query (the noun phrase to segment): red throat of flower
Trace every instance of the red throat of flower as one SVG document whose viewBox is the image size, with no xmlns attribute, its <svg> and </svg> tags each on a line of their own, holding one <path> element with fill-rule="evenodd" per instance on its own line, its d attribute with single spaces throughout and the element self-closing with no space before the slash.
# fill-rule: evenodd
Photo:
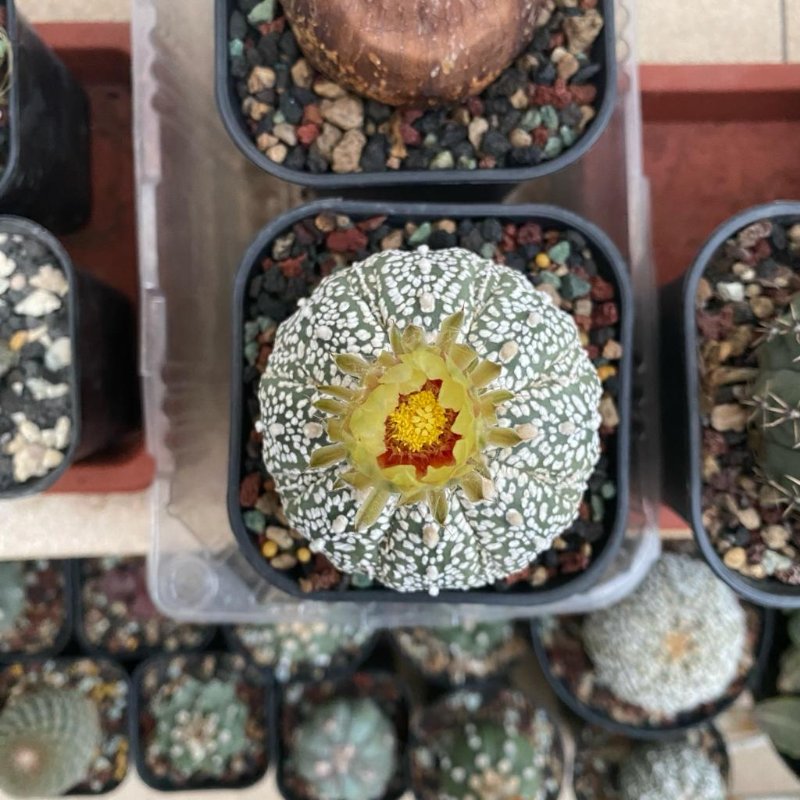
<svg viewBox="0 0 800 800">
<path fill-rule="evenodd" d="M 382 468 L 397 466 L 414 466 L 418 480 L 423 478 L 430 467 L 449 466 L 455 464 L 454 447 L 461 436 L 452 431 L 452 426 L 458 414 L 456 410 L 443 407 L 438 401 L 442 380 L 428 380 L 418 391 L 400 396 L 394 412 L 386 418 L 384 440 L 387 450 L 378 457 L 378 465 Z"/>
</svg>

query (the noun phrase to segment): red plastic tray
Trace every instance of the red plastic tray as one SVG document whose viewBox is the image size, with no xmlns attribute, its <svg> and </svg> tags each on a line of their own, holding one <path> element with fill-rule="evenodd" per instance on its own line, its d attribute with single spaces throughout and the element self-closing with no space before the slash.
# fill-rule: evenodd
<svg viewBox="0 0 800 800">
<path fill-rule="evenodd" d="M 91 108 L 91 140 L 93 207 L 88 227 L 61 239 L 76 266 L 124 292 L 138 307 L 139 297 L 137 266 L 134 168 L 133 163 L 130 41 L 129 25 L 118 23 L 49 23 L 36 26 L 40 36 L 53 47 L 87 91 Z M 144 437 L 141 433 L 111 455 L 102 455 L 80 462 L 69 469 L 52 488 L 51 492 L 107 492 L 136 491 L 146 488 L 152 481 L 155 466 L 144 445 Z"/>
</svg>

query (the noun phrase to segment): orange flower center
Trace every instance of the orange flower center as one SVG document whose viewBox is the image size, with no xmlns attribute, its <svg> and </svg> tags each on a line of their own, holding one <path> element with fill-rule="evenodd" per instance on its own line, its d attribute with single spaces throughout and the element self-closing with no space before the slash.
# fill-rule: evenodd
<svg viewBox="0 0 800 800">
<path fill-rule="evenodd" d="M 452 432 L 452 426 L 458 414 L 456 410 L 443 407 L 438 400 L 442 380 L 428 380 L 420 390 L 400 396 L 394 411 L 387 417 L 385 423 L 384 441 L 387 450 L 377 458 L 380 468 L 404 465 L 414 466 L 418 477 L 423 477 L 429 467 L 447 466 L 454 463 L 453 448 L 461 436 Z"/>
</svg>

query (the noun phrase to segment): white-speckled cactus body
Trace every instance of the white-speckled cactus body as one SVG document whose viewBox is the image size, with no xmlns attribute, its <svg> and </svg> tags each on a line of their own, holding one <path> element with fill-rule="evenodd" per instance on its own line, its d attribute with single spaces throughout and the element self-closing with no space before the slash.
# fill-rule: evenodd
<svg viewBox="0 0 800 800">
<path fill-rule="evenodd" d="M 460 249 L 431 252 L 422 247 L 416 252 L 388 251 L 330 275 L 278 330 L 273 353 L 259 387 L 265 464 L 275 480 L 290 522 L 343 573 L 364 573 L 399 591 L 466 589 L 492 583 L 528 566 L 573 520 L 599 453 L 599 379 L 579 340 L 575 322 L 517 272 Z"/>
</svg>

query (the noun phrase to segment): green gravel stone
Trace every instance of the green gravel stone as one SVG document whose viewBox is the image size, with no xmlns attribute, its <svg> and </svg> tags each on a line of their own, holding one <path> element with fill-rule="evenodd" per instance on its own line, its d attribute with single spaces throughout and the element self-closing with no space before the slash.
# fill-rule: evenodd
<svg viewBox="0 0 800 800">
<path fill-rule="evenodd" d="M 243 513 L 243 520 L 246 527 L 250 530 L 256 533 L 263 533 L 266 527 L 266 518 L 263 513 L 255 509 L 251 509 Z"/>
<path fill-rule="evenodd" d="M 432 226 L 430 222 L 425 222 L 416 229 L 408 238 L 408 244 L 414 246 L 422 244 L 428 240 L 432 232 Z"/>
<path fill-rule="evenodd" d="M 600 495 L 594 494 L 591 497 L 591 501 L 592 517 L 594 522 L 603 522 L 605 511 L 605 504 L 603 499 Z"/>
<path fill-rule="evenodd" d="M 261 329 L 257 320 L 251 320 L 244 323 L 244 337 L 246 342 L 250 342 L 256 339 L 262 329 Z"/>
<path fill-rule="evenodd" d="M 528 132 L 542 124 L 542 115 L 538 109 L 528 109 L 522 117 L 518 126 L 523 130 Z"/>
<path fill-rule="evenodd" d="M 547 252 L 548 257 L 556 264 L 560 265 L 565 264 L 571 253 L 571 247 L 569 241 L 562 241 L 550 248 Z"/>
<path fill-rule="evenodd" d="M 570 300 L 586 296 L 591 291 L 591 285 L 586 281 L 571 273 L 563 277 L 561 284 L 561 293 L 564 298 Z M 565 242 L 560 244 L 569 244 Z"/>
<path fill-rule="evenodd" d="M 455 163 L 452 152 L 448 150 L 444 150 L 437 154 L 430 163 L 430 169 L 452 169 Z"/>
<path fill-rule="evenodd" d="M 279 110 L 275 112 L 273 117 L 273 121 L 275 125 L 281 124 L 286 121 L 286 119 L 282 111 Z"/>
<path fill-rule="evenodd" d="M 260 349 L 258 343 L 254 341 L 249 341 L 244 347 L 244 355 L 247 362 L 251 365 L 255 364 Z"/>
<path fill-rule="evenodd" d="M 556 109 L 550 105 L 543 105 L 540 110 L 542 124 L 549 130 L 554 132 L 558 130 L 559 124 L 559 118 Z"/>
<path fill-rule="evenodd" d="M 578 137 L 577 132 L 571 127 L 566 125 L 562 125 L 559 130 L 559 135 L 564 145 L 568 147 L 574 144 Z"/>
<path fill-rule="evenodd" d="M 484 258 L 489 259 L 493 259 L 495 255 L 496 251 L 496 245 L 490 242 L 486 242 L 481 246 L 480 251 L 480 255 Z"/>
<path fill-rule="evenodd" d="M 558 288 L 561 286 L 562 281 L 560 277 L 554 273 L 549 271 L 544 270 L 540 273 L 540 277 L 542 282 L 552 285 Z"/>
<path fill-rule="evenodd" d="M 553 158 L 561 153 L 563 149 L 563 141 L 557 136 L 551 136 L 548 140 L 543 151 L 544 158 Z"/>
<path fill-rule="evenodd" d="M 261 0 L 250 12 L 247 18 L 251 25 L 256 26 L 265 22 L 270 22 L 274 19 L 275 5 L 275 0 Z"/>
<path fill-rule="evenodd" d="M 242 41 L 238 39 L 234 39 L 229 42 L 229 53 L 231 57 L 237 57 L 242 55 L 244 50 L 244 46 Z"/>
<path fill-rule="evenodd" d="M 428 148 L 432 148 L 436 146 L 438 142 L 438 139 L 435 133 L 431 132 L 426 135 L 423 141 L 423 146 Z"/>
<path fill-rule="evenodd" d="M 473 170 L 477 168 L 477 161 L 476 159 L 464 156 L 460 156 L 458 160 L 457 165 L 459 169 Z"/>
<path fill-rule="evenodd" d="M 371 579 L 366 575 L 362 573 L 354 573 L 351 577 L 351 583 L 354 588 L 359 588 L 361 589 L 370 587 L 373 583 Z"/>
<path fill-rule="evenodd" d="M 616 496 L 616 487 L 613 482 L 607 481 L 601 486 L 600 490 L 600 494 L 604 499 L 609 500 Z"/>
</svg>

